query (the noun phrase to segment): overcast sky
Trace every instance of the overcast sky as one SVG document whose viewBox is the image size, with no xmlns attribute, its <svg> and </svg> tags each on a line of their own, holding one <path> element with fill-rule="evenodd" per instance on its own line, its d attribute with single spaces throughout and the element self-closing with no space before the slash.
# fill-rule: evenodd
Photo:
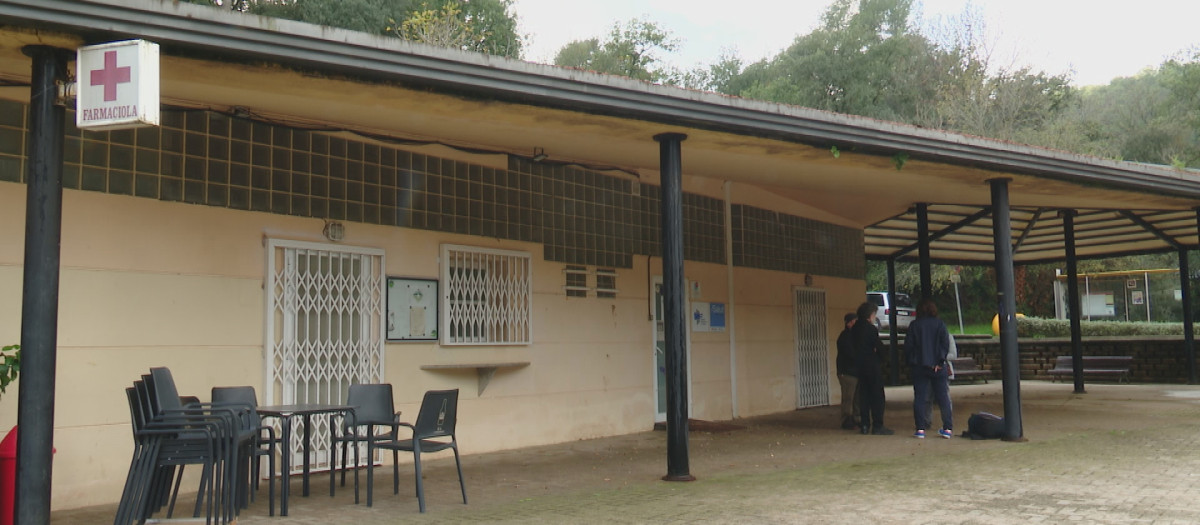
<svg viewBox="0 0 1200 525">
<path fill-rule="evenodd" d="M 969 2 L 982 16 L 986 25 L 986 40 L 994 46 L 992 62 L 1004 65 L 1030 65 L 1051 73 L 1074 72 L 1075 85 L 1105 84 L 1117 76 L 1130 76 L 1184 50 L 1200 47 L 1200 0 L 961 0 L 918 0 L 924 21 L 933 21 L 940 17 L 961 15 Z M 526 60 L 550 63 L 559 48 L 571 41 L 607 35 L 614 22 L 638 18 L 653 21 L 681 40 L 681 48 L 668 59 L 674 65 L 683 69 L 713 62 L 723 49 L 732 49 L 748 63 L 777 54 L 798 36 L 814 29 L 830 0 L 514 0 L 522 32 L 530 37 Z"/>
</svg>

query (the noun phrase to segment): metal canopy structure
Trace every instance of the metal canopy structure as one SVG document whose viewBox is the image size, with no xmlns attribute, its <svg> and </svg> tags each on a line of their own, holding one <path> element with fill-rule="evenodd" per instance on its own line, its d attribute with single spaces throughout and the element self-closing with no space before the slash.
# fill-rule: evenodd
<svg viewBox="0 0 1200 525">
<path fill-rule="evenodd" d="M 926 251 L 925 262 L 996 264 L 1002 305 L 1005 405 L 1009 437 L 1019 437 L 1019 375 L 1012 298 L 1012 265 L 1069 259 L 1067 237 L 1074 234 L 1080 258 L 1177 250 L 1185 267 L 1187 249 L 1194 248 L 1200 193 L 1200 172 L 1114 161 L 1012 143 L 803 108 L 649 84 L 633 80 L 451 50 L 178 2 L 150 0 L 0 0 L 0 97 L 35 100 L 32 94 L 54 92 L 54 82 L 32 78 L 29 58 L 20 52 L 34 45 L 70 50 L 85 44 L 132 38 L 150 39 L 163 47 L 163 102 L 181 107 L 232 112 L 245 111 L 281 123 L 500 155 L 548 154 L 557 162 L 623 172 L 651 184 L 677 175 L 710 194 L 724 183 L 727 202 L 740 199 L 770 201 L 777 210 L 863 231 L 867 258 L 911 261 Z M 21 424 L 22 442 L 37 451 L 19 455 L 18 473 L 28 497 L 17 499 L 27 516 L 49 515 L 49 483 L 30 474 L 51 464 L 50 440 L 28 432 L 32 426 L 52 437 L 51 419 Z M 652 137 L 685 136 L 687 141 L 668 164 Z M 53 383 L 33 390 L 23 374 L 21 398 L 40 396 L 53 407 Z M 53 361 L 26 361 L 27 375 L 53 379 Z M 686 413 L 679 410 L 680 429 L 668 433 L 686 449 Z M 40 335 L 52 335 L 55 327 L 40 322 Z M 921 249 L 917 232 L 927 232 L 928 249 Z M 1063 210 L 1076 229 L 1064 230 Z M 672 386 L 673 395 L 687 394 L 681 386 Z M 683 289 L 668 294 L 682 301 Z"/>
<path fill-rule="evenodd" d="M 1080 259 L 1151 253 L 1175 252 L 1180 249 L 1195 249 L 1197 240 L 1197 212 L 1192 210 L 1082 209 L 1075 209 L 1074 230 L 1076 255 Z M 994 260 L 991 206 L 973 206 L 953 204 L 931 204 L 927 206 L 930 237 L 930 262 L 938 264 L 991 264 Z M 1072 208 L 1043 208 L 1013 207 L 1011 211 L 1014 264 L 1038 264 L 1065 260 L 1066 239 L 1061 211 Z M 865 228 L 866 251 L 868 259 L 918 262 L 918 210 L 915 206 L 905 212 Z"/>
</svg>

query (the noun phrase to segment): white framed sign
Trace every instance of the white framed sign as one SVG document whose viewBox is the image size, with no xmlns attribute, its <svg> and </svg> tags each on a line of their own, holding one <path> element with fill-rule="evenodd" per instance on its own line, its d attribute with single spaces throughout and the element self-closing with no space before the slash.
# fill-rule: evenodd
<svg viewBox="0 0 1200 525">
<path fill-rule="evenodd" d="M 142 40 L 130 40 L 82 47 L 77 50 L 77 96 L 76 125 L 79 129 L 108 130 L 160 125 L 160 80 L 158 44 Z"/>
<path fill-rule="evenodd" d="M 388 277 L 386 286 L 387 306 L 387 321 L 386 338 L 389 342 L 412 341 L 436 341 L 438 337 L 438 281 L 434 279 Z"/>
</svg>

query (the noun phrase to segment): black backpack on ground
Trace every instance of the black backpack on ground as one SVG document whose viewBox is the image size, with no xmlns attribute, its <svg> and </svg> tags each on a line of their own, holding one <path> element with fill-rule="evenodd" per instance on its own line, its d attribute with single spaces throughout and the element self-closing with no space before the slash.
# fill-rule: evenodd
<svg viewBox="0 0 1200 525">
<path fill-rule="evenodd" d="M 1003 418 L 987 412 L 979 412 L 971 415 L 968 420 L 968 429 L 963 433 L 963 437 L 967 437 L 974 440 L 989 439 L 999 439 L 1003 436 L 1005 425 Z"/>
</svg>

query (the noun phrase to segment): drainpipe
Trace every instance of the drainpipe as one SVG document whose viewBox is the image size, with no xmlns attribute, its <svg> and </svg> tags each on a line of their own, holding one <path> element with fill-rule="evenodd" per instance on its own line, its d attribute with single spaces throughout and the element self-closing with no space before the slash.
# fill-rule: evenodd
<svg viewBox="0 0 1200 525">
<path fill-rule="evenodd" d="M 725 181 L 723 185 L 725 222 L 724 226 L 727 275 L 727 303 L 725 311 L 729 342 L 730 364 L 732 419 L 739 418 L 738 403 L 737 372 L 737 351 L 734 311 L 735 301 L 734 274 L 733 242 L 732 223 L 731 181 Z"/>
<path fill-rule="evenodd" d="M 21 330 L 22 371 L 19 384 L 14 523 L 25 525 L 50 523 L 50 508 L 59 292 L 61 241 L 63 148 L 66 109 L 57 102 L 58 82 L 66 78 L 66 64 L 72 52 L 46 46 L 26 46 L 21 51 L 32 58 L 32 77 L 29 111 L 29 136 L 27 174 L 27 190 Z"/>
<path fill-rule="evenodd" d="M 921 296 L 918 301 L 931 298 L 932 292 L 931 261 L 928 215 L 928 203 L 918 203 L 917 207 L 919 272 Z M 891 302 L 892 307 L 894 310 L 896 302 Z"/>
<path fill-rule="evenodd" d="M 687 405 L 688 395 L 687 373 L 685 287 L 683 245 L 681 143 L 687 135 L 675 133 L 664 133 L 653 137 L 660 145 L 660 167 L 662 202 L 662 239 L 664 302 L 664 326 L 666 350 L 667 412 L 666 416 L 668 473 L 662 479 L 669 481 L 695 481 L 689 470 Z"/>
</svg>

